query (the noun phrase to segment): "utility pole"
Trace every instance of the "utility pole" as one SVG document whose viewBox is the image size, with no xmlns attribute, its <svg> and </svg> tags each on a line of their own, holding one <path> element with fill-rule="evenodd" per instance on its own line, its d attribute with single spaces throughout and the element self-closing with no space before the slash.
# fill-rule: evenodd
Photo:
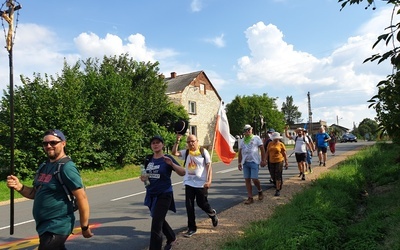
<svg viewBox="0 0 400 250">
<path fill-rule="evenodd" d="M 2 8 L 5 4 L 8 9 L 3 11 L 1 7 L 0 14 L 1 18 L 8 23 L 8 31 L 6 35 L 6 48 L 8 52 L 9 56 L 9 70 L 10 92 L 10 175 L 14 175 L 14 113 L 14 98 L 13 65 L 13 47 L 15 35 L 16 27 L 14 27 L 14 12 L 22 8 L 17 1 L 17 7 L 13 0 L 7 0 L 2 6 Z M 10 189 L 10 235 L 13 235 L 14 231 L 14 189 Z M 16 15 L 18 16 L 18 11 Z M 18 17 L 17 22 L 18 24 Z M 5 27 L 4 31 L 5 33 Z"/>
<path fill-rule="evenodd" d="M 310 96 L 310 92 L 307 93 L 308 101 L 308 106 L 309 122 L 309 128 L 310 134 L 312 137 L 313 132 L 312 123 L 312 116 L 311 105 Z"/>
</svg>

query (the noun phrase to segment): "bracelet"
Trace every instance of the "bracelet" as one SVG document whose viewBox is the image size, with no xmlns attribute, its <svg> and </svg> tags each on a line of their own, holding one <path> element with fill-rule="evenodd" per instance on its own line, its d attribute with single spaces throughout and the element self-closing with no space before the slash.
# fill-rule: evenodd
<svg viewBox="0 0 400 250">
<path fill-rule="evenodd" d="M 24 189 L 25 186 L 23 185 L 21 189 L 18 191 L 17 192 L 21 193 Z"/>
</svg>

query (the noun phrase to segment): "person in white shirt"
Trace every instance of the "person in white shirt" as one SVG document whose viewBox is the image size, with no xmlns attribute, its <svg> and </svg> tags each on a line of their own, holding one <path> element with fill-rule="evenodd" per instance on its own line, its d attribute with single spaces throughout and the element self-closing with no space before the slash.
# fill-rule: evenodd
<svg viewBox="0 0 400 250">
<path fill-rule="evenodd" d="M 253 197 L 251 179 L 258 190 L 258 199 L 261 200 L 263 199 L 263 194 L 260 182 L 258 178 L 259 168 L 260 164 L 262 167 L 266 166 L 265 155 L 265 150 L 261 139 L 258 135 L 253 135 L 252 131 L 252 127 L 249 125 L 244 125 L 244 138 L 240 143 L 240 147 L 238 157 L 238 168 L 241 172 L 243 169 L 243 175 L 244 175 L 248 198 L 244 203 L 247 204 L 251 204 L 254 202 Z M 259 156 L 261 151 L 261 157 Z"/>
<path fill-rule="evenodd" d="M 211 218 L 212 224 L 215 228 L 218 224 L 218 219 L 216 210 L 211 207 L 208 201 L 208 190 L 211 186 L 212 180 L 212 171 L 210 153 L 204 148 L 199 147 L 197 137 L 194 135 L 189 135 L 187 138 L 188 149 L 178 151 L 178 146 L 182 136 L 181 134 L 177 134 L 177 138 L 172 150 L 172 154 L 179 157 L 185 161 L 185 166 L 186 172 L 184 176 L 185 195 L 187 216 L 188 216 L 188 231 L 183 235 L 186 237 L 191 237 L 197 230 L 195 219 L 195 199 L 198 206 Z"/>
</svg>

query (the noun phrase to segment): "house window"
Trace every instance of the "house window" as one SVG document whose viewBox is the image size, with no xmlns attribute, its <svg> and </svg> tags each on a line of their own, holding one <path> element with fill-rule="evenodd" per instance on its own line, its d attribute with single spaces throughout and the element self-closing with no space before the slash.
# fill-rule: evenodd
<svg viewBox="0 0 400 250">
<path fill-rule="evenodd" d="M 193 135 L 197 136 L 197 126 L 189 126 L 189 133 Z"/>
<path fill-rule="evenodd" d="M 196 114 L 196 102 L 190 101 L 189 102 L 189 112 L 187 113 L 192 114 Z"/>
<path fill-rule="evenodd" d="M 202 94 L 206 94 L 205 89 L 205 84 L 202 84 L 201 82 L 200 87 L 200 93 Z"/>
</svg>

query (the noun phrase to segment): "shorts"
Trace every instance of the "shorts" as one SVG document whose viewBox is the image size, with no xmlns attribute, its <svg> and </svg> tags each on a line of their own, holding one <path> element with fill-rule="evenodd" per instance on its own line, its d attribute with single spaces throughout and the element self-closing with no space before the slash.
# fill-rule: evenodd
<svg viewBox="0 0 400 250">
<path fill-rule="evenodd" d="M 307 164 L 312 164 L 312 158 L 311 151 L 307 150 L 307 157 L 306 161 L 307 159 Z"/>
<path fill-rule="evenodd" d="M 254 162 L 245 162 L 243 165 L 243 174 L 244 178 L 258 179 L 259 168 L 259 164 L 258 164 Z"/>
<path fill-rule="evenodd" d="M 326 153 L 327 153 L 327 147 L 318 147 L 318 154 L 319 152 Z"/>
<path fill-rule="evenodd" d="M 297 163 L 302 162 L 306 162 L 306 153 L 295 153 L 296 161 Z"/>
</svg>

